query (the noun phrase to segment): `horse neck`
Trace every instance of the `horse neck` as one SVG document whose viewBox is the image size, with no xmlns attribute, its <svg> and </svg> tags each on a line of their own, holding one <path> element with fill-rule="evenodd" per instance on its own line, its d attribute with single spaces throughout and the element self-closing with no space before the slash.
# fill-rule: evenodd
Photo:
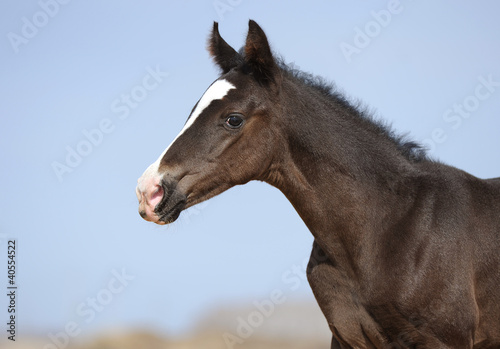
<svg viewBox="0 0 500 349">
<path fill-rule="evenodd" d="M 285 81 L 282 94 L 283 115 L 289 122 L 286 127 L 286 144 L 288 151 L 275 170 L 275 174 L 269 182 L 283 192 L 295 208 L 310 230 L 319 244 L 332 259 L 348 259 L 369 243 L 375 233 L 387 224 L 383 219 L 395 214 L 397 207 L 400 213 L 407 202 L 401 202 L 401 198 L 410 197 L 412 190 L 409 179 L 414 171 L 412 166 L 397 149 L 396 143 L 383 134 L 368 120 L 361 117 L 356 110 L 345 103 L 323 95 L 312 88 L 302 88 L 292 81 Z"/>
</svg>

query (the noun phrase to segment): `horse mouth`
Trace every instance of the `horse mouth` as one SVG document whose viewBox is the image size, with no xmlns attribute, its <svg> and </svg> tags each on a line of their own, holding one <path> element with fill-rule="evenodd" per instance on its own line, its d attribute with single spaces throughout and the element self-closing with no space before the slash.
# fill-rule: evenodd
<svg viewBox="0 0 500 349">
<path fill-rule="evenodd" d="M 186 204 L 185 200 L 182 200 L 178 202 L 172 207 L 167 209 L 160 207 L 161 203 L 159 204 L 155 210 L 156 213 L 159 218 L 157 224 L 169 224 L 175 222 L 178 218 L 180 214 L 184 209 L 186 205 Z"/>
<path fill-rule="evenodd" d="M 178 186 L 178 181 L 170 179 L 166 179 L 158 180 L 158 178 L 139 180 L 136 192 L 139 202 L 139 213 L 142 218 L 148 221 L 161 225 L 170 224 L 177 220 L 181 212 L 188 207 L 186 196 Z"/>
<path fill-rule="evenodd" d="M 158 219 L 156 223 L 159 224 L 168 224 L 172 223 L 177 220 L 181 212 L 185 209 L 186 205 L 186 199 L 185 195 L 180 192 L 177 187 L 175 183 L 168 183 L 163 180 L 160 184 L 163 190 L 163 196 L 159 203 L 156 206 L 154 211 Z"/>
</svg>

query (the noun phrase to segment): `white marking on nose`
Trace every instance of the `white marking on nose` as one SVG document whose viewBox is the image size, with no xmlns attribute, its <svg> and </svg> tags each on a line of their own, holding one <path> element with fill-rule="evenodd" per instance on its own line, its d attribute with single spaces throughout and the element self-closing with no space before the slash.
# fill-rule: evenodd
<svg viewBox="0 0 500 349">
<path fill-rule="evenodd" d="M 226 96 L 229 90 L 237 88 L 235 86 L 226 80 L 222 79 L 214 82 L 206 91 L 199 101 L 196 107 L 180 132 L 154 163 L 149 166 L 138 181 L 138 189 L 142 192 L 146 192 L 147 188 L 144 187 L 147 182 L 143 179 L 153 177 L 160 178 L 159 171 L 159 167 L 161 160 L 169 149 L 174 143 L 195 121 L 210 104 L 215 100 L 219 100 Z"/>
</svg>

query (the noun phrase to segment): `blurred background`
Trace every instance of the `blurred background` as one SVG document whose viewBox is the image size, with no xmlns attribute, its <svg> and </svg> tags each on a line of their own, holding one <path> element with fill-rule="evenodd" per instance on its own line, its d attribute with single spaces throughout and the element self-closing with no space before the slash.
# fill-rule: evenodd
<svg viewBox="0 0 500 349">
<path fill-rule="evenodd" d="M 328 348 L 331 335 L 304 277 L 313 238 L 282 193 L 264 183 L 248 183 L 183 212 L 177 222 L 165 227 L 143 221 L 137 213 L 136 180 L 176 136 L 197 100 L 219 73 L 206 52 L 206 41 L 214 20 L 219 22 L 222 36 L 237 49 L 244 44 L 249 19 L 255 19 L 264 29 L 274 50 L 296 67 L 335 82 L 350 97 L 365 102 L 377 117 L 392 123 L 395 129 L 426 145 L 432 157 L 483 178 L 500 176 L 500 40 L 499 3 L 493 0 L 477 3 L 462 1 L 289 1 L 285 2 L 236 0 L 180 1 L 112 1 L 26 0 L 21 2 L 3 1 L 0 5 L 1 51 L 0 79 L 0 185 L 2 196 L 0 203 L 0 288 L 0 346 L 20 348 Z M 16 239 L 16 343 L 8 341 L 7 241 Z"/>
</svg>

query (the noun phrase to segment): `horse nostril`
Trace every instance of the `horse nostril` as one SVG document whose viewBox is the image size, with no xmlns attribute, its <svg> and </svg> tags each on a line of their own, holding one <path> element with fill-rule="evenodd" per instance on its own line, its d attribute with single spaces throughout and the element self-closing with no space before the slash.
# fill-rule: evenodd
<svg viewBox="0 0 500 349">
<path fill-rule="evenodd" d="M 160 185 L 156 185 L 156 187 L 148 199 L 149 203 L 154 207 L 161 201 L 164 195 L 164 191 L 162 186 Z"/>
<path fill-rule="evenodd" d="M 145 211 L 143 210 L 139 212 L 140 216 L 144 219 L 148 216 L 147 215 Z"/>
</svg>

